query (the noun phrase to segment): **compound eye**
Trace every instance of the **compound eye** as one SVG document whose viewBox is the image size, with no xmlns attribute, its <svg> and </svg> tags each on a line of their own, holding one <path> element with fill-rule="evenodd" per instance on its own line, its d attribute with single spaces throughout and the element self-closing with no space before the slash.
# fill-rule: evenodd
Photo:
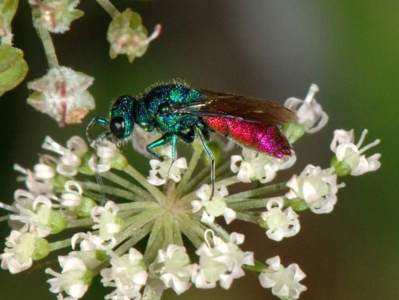
<svg viewBox="0 0 399 300">
<path fill-rule="evenodd" d="M 124 119 L 121 117 L 115 117 L 111 119 L 110 127 L 111 131 L 113 135 L 114 135 L 118 138 L 123 138 L 124 136 L 125 128 L 124 123 Z"/>
</svg>

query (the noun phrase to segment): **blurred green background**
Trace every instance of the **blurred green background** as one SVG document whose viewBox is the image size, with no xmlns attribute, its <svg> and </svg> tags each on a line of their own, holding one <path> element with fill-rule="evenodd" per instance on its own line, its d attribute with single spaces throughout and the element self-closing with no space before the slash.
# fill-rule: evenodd
<svg viewBox="0 0 399 300">
<path fill-rule="evenodd" d="M 362 128 L 369 128 L 369 139 L 382 138 L 382 144 L 373 150 L 382 153 L 382 168 L 377 172 L 354 178 L 345 178 L 348 187 L 340 191 L 338 204 L 331 215 L 302 214 L 301 219 L 302 228 L 299 235 L 279 243 L 266 240 L 264 232 L 253 226 L 234 225 L 232 229 L 247 233 L 246 249 L 255 249 L 259 260 L 279 254 L 285 265 L 296 261 L 308 276 L 304 282 L 309 289 L 301 299 L 399 299 L 399 243 L 398 192 L 399 168 L 397 131 L 399 127 L 399 2 L 395 0 L 375 1 L 371 0 L 357 1 L 220 0 L 194 1 L 114 1 L 120 9 L 130 6 L 142 15 L 145 23 L 150 30 L 158 22 L 162 23 L 164 30 L 160 38 L 153 43 L 144 57 L 129 65 L 125 56 L 110 61 L 105 33 L 110 20 L 106 13 L 92 1 L 84 1 L 80 6 L 87 15 L 74 23 L 70 32 L 54 37 L 60 63 L 96 77 L 91 90 L 97 101 L 96 115 L 106 115 L 112 98 L 125 93 L 138 93 L 154 82 L 178 77 L 186 79 L 195 86 L 268 98 L 282 101 L 291 96 L 304 97 L 311 82 L 317 83 L 322 90 L 316 97 L 330 116 L 330 122 L 322 132 L 302 139 L 295 148 L 300 159 L 295 168 L 299 172 L 307 162 L 327 166 L 330 158 L 329 143 L 335 128 L 355 129 L 358 134 Z M 26 104 L 27 95 L 26 82 L 45 74 L 47 66 L 41 45 L 31 25 L 29 6 L 21 0 L 21 6 L 14 22 L 15 44 L 24 50 L 30 69 L 27 80 L 15 90 L 6 94 L 0 101 L 0 126 L 2 134 L 0 152 L 0 200 L 11 203 L 17 184 L 12 166 L 15 162 L 30 167 L 36 162 L 44 136 L 49 135 L 63 142 L 74 133 L 82 135 L 90 116 L 80 125 L 61 129 L 48 117 L 38 113 Z M 12 276 L 0 270 L 0 298 L 8 300 L 27 299 L 56 299 L 48 290 L 45 275 L 40 271 Z M 274 299 L 270 292 L 261 288 L 254 276 L 250 275 L 243 279 L 235 281 L 231 290 L 191 290 L 182 295 L 179 299 Z M 84 299 L 101 299 L 104 292 L 96 284 Z M 9 230 L 3 222 L 0 228 L 1 238 L 8 236 Z M 163 298 L 169 300 L 178 298 L 171 291 Z"/>
</svg>

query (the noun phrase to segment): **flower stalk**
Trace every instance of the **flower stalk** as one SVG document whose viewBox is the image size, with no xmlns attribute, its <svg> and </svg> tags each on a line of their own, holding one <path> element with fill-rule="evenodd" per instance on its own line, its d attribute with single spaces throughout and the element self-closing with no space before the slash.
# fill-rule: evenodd
<svg viewBox="0 0 399 300">
<path fill-rule="evenodd" d="M 97 2 L 110 16 L 112 18 L 119 14 L 120 13 L 117 8 L 113 5 L 111 1 L 107 0 L 97 0 Z"/>
<path fill-rule="evenodd" d="M 44 28 L 40 25 L 36 24 L 35 27 L 44 49 L 49 68 L 54 68 L 59 66 L 59 64 L 54 45 L 53 40 L 49 31 Z"/>
</svg>

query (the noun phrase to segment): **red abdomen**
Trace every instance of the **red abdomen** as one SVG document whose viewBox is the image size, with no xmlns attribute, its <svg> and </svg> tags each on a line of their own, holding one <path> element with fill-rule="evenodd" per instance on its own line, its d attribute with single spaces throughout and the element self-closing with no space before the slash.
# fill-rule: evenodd
<svg viewBox="0 0 399 300">
<path fill-rule="evenodd" d="M 239 143 L 249 148 L 280 158 L 286 155 L 291 155 L 291 148 L 286 138 L 275 125 L 268 125 L 231 118 L 219 117 L 203 117 L 204 122 L 212 129 L 219 133 L 232 138 Z"/>
</svg>

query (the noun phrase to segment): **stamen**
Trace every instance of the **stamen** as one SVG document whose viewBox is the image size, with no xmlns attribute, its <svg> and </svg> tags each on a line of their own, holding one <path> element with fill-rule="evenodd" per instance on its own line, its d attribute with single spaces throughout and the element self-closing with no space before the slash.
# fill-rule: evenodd
<svg viewBox="0 0 399 300">
<path fill-rule="evenodd" d="M 157 24 L 154 28 L 154 29 L 151 35 L 147 38 L 146 42 L 147 44 L 154 40 L 155 39 L 160 35 L 162 28 L 161 24 Z"/>
<path fill-rule="evenodd" d="M 8 211 L 16 213 L 18 213 L 18 210 L 14 207 L 5 203 L 1 202 L 0 203 L 0 208 L 1 208 Z"/>
<path fill-rule="evenodd" d="M 46 136 L 44 141 L 42 145 L 42 148 L 46 150 L 54 152 L 60 155 L 64 155 L 64 154 L 67 149 L 62 146 L 53 140 L 51 137 L 47 136 Z"/>
<path fill-rule="evenodd" d="M 364 129 L 361 134 L 361 136 L 356 146 L 359 148 L 360 148 L 363 143 L 368 132 L 368 130 L 366 129 Z"/>
<path fill-rule="evenodd" d="M 373 142 L 365 146 L 361 149 L 359 149 L 360 153 L 362 153 L 368 150 L 373 147 L 378 145 L 381 141 L 382 140 L 378 139 Z"/>
<path fill-rule="evenodd" d="M 25 175 L 29 174 L 28 173 L 27 169 L 26 169 L 21 166 L 17 164 L 14 164 L 13 167 L 14 170 L 21 173 Z"/>
<path fill-rule="evenodd" d="M 314 98 L 314 95 L 319 91 L 319 87 L 315 84 L 311 84 L 311 85 L 304 101 L 304 102 L 309 104 L 310 103 L 311 103 Z"/>
</svg>

